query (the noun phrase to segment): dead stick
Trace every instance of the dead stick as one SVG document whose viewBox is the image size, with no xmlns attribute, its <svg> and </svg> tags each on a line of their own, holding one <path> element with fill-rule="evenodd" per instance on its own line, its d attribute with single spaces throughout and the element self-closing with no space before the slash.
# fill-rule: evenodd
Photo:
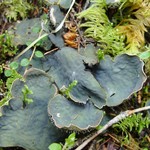
<svg viewBox="0 0 150 150">
<path fill-rule="evenodd" d="M 121 113 L 108 122 L 107 124 L 102 127 L 102 129 L 101 129 L 95 133 L 95 134 L 85 141 L 79 146 L 74 150 L 81 150 L 90 142 L 99 135 L 111 126 L 116 123 L 133 114 L 139 112 L 150 109 L 150 106 L 145 106 L 147 107 L 144 107 L 132 110 L 128 110 L 124 112 Z"/>
</svg>

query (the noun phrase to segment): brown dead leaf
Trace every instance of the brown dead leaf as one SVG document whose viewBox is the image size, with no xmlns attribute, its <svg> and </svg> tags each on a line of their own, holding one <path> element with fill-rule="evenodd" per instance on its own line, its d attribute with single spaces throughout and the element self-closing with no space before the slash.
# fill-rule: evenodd
<svg viewBox="0 0 150 150">
<path fill-rule="evenodd" d="M 75 41 L 65 40 L 65 43 L 71 47 L 74 48 L 78 48 L 78 45 Z"/>
<path fill-rule="evenodd" d="M 78 48 L 78 44 L 76 40 L 76 39 L 78 35 L 79 34 L 75 33 L 69 31 L 63 35 L 64 40 L 66 44 L 67 45 L 74 48 Z"/>
<path fill-rule="evenodd" d="M 70 32 L 65 33 L 63 36 L 65 40 L 71 40 L 69 41 L 75 40 L 78 35 L 79 34 L 74 33 L 69 31 Z"/>
</svg>

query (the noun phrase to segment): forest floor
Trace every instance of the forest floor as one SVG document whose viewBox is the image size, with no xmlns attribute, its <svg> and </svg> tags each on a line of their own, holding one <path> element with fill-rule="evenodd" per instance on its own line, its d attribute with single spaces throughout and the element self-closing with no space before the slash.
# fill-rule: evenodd
<svg viewBox="0 0 150 150">
<path fill-rule="evenodd" d="M 5 70 L 9 70 L 9 63 L 13 61 L 13 59 L 21 53 L 25 48 L 31 44 L 31 43 L 26 44 L 26 36 L 25 34 L 24 41 L 19 41 L 16 46 L 10 42 L 15 37 L 17 33 L 14 33 L 11 38 L 9 36 L 9 32 L 11 27 L 23 20 L 26 20 L 34 18 L 38 18 L 43 15 L 43 17 L 48 17 L 52 24 L 50 28 L 55 32 L 55 28 L 57 21 L 58 16 L 58 23 L 63 17 L 61 16 L 63 13 L 64 17 L 70 8 L 62 8 L 56 11 L 61 11 L 55 17 L 57 18 L 53 18 L 54 16 L 53 9 L 48 5 L 42 1 L 34 0 L 29 0 L 30 4 L 29 7 L 26 3 L 25 5 L 26 9 L 22 10 L 23 15 L 19 12 L 13 14 L 13 10 L 10 15 L 10 12 L 4 13 L 7 11 L 5 7 L 11 7 L 7 3 L 3 6 L 0 3 L 0 9 L 2 13 L 0 20 L 0 66 L 0 103 L 2 101 L 9 89 L 8 90 L 7 82 L 9 78 L 7 75 L 7 71 L 5 75 Z M 89 143 L 83 150 L 93 150 L 146 150 L 150 149 L 150 131 L 149 127 L 143 127 L 139 134 L 137 129 L 136 131 L 136 127 L 127 127 L 123 132 L 123 129 L 113 126 L 108 129 Z M 63 31 L 61 36 L 64 41 L 65 46 L 71 47 L 79 51 L 81 47 L 86 47 L 87 44 L 91 43 L 97 46 L 97 42 L 92 37 L 88 38 L 84 33 L 85 29 L 80 27 L 81 22 L 86 20 L 82 20 L 77 17 L 77 14 L 90 7 L 90 2 L 87 0 L 77 0 L 69 12 L 66 18 L 62 27 Z M 144 107 L 147 101 L 150 100 L 150 72 L 145 68 L 147 79 L 142 88 L 137 92 L 133 94 L 126 100 L 121 104 L 117 106 L 113 107 L 108 107 L 104 108 L 107 113 L 113 117 L 114 117 L 124 111 L 129 110 L 133 110 L 139 108 Z M 76 148 L 92 135 L 96 132 L 92 130 L 87 133 L 83 134 L 76 133 L 76 141 L 72 149 Z M 46 50 L 42 47 L 39 48 L 39 53 L 37 53 L 37 57 L 43 54 L 47 54 L 58 50 L 59 41 L 52 43 L 52 47 L 46 49 Z M 9 148 L 0 148 L 0 150 L 23 150 L 23 148 L 16 147 L 12 148 L 8 147 Z M 111 16 L 117 11 L 115 7 L 114 9 L 110 9 L 107 15 Z M 149 43 L 149 36 L 150 32 L 148 32 L 145 38 L 146 42 Z M 142 115 L 143 118 L 148 116 L 146 110 Z M 17 11 L 21 11 L 22 8 L 16 8 L 12 7 L 12 9 L 18 9 Z M 62 143 L 64 143 L 66 139 L 62 139 Z M 46 31 L 45 26 L 43 31 Z M 36 38 L 39 38 L 35 33 Z M 22 25 L 22 32 L 24 29 Z M 29 30 L 24 32 L 30 32 Z M 138 123 L 142 126 L 142 123 Z M 30 9 L 31 4 L 32 8 Z M 30 33 L 32 37 L 32 33 Z"/>
</svg>

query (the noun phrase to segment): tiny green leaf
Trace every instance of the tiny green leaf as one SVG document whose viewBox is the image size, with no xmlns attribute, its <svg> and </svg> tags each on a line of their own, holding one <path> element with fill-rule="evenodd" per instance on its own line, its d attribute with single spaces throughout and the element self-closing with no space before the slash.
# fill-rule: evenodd
<svg viewBox="0 0 150 150">
<path fill-rule="evenodd" d="M 150 58 L 150 50 L 140 53 L 139 57 L 142 59 L 146 59 Z"/>
<path fill-rule="evenodd" d="M 75 87 L 77 85 L 78 81 L 76 80 L 73 81 L 73 82 L 68 85 L 68 87 L 63 86 L 60 90 L 62 94 L 67 96 L 67 98 L 70 98 L 70 92 L 72 91 L 73 87 Z"/>
<path fill-rule="evenodd" d="M 28 98 L 29 93 L 30 94 L 33 94 L 33 92 L 29 89 L 27 85 L 24 85 L 24 89 L 23 87 L 22 91 L 24 98 L 24 102 L 28 104 L 32 103 L 34 101 L 32 99 Z"/>
<path fill-rule="evenodd" d="M 50 149 L 48 150 L 62 150 L 62 146 L 60 144 L 56 143 L 52 143 L 48 148 Z"/>
<path fill-rule="evenodd" d="M 97 55 L 97 57 L 99 61 L 103 59 L 104 59 L 104 54 L 102 50 L 100 49 L 98 49 L 96 53 Z"/>
<path fill-rule="evenodd" d="M 76 135 L 74 131 L 72 134 L 71 133 L 67 139 L 65 139 L 65 141 L 66 143 L 69 148 L 73 147 L 75 143 L 76 137 L 75 138 Z"/>
<path fill-rule="evenodd" d="M 70 149 L 75 145 L 76 137 L 76 133 L 74 132 L 68 136 L 69 137 L 65 139 L 65 143 L 63 147 L 64 150 L 66 150 Z"/>
<path fill-rule="evenodd" d="M 40 51 L 36 51 L 35 54 L 36 57 L 40 58 L 44 57 L 44 54 Z"/>
<path fill-rule="evenodd" d="M 15 62 L 11 62 L 9 66 L 11 67 L 9 68 L 16 70 L 18 67 L 19 66 L 18 62 L 17 62 L 13 61 Z"/>
<path fill-rule="evenodd" d="M 12 70 L 5 70 L 4 73 L 6 77 L 10 77 L 12 74 Z"/>
<path fill-rule="evenodd" d="M 21 66 L 28 66 L 30 62 L 29 59 L 25 58 L 21 60 Z"/>
<path fill-rule="evenodd" d="M 102 129 L 102 127 L 104 127 L 100 125 L 95 128 L 98 130 Z"/>
</svg>

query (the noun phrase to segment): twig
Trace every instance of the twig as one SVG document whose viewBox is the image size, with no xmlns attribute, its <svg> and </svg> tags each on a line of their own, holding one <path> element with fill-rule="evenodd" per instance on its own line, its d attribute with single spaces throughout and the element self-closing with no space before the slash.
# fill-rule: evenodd
<svg viewBox="0 0 150 150">
<path fill-rule="evenodd" d="M 38 38 L 34 41 L 20 53 L 19 52 L 19 56 L 18 54 L 14 59 L 16 60 L 17 59 L 26 52 L 32 47 L 39 41 L 45 37 L 48 36 L 48 33 L 46 33 L 44 34 Z"/>
<path fill-rule="evenodd" d="M 35 44 L 31 57 L 30 55 L 29 61 L 31 61 L 33 57 L 37 46 Z M 38 38 L 40 38 L 42 33 L 44 29 L 43 23 L 41 23 L 42 29 L 40 30 Z"/>
<path fill-rule="evenodd" d="M 41 25 L 41 30 L 40 30 L 38 38 L 34 41 L 26 48 L 18 55 L 14 58 L 17 59 L 26 52 L 32 47 L 34 46 L 34 49 L 32 54 L 30 58 L 30 62 L 31 61 L 33 56 L 36 49 L 36 45 L 35 44 L 45 37 L 48 36 L 48 33 L 46 33 L 42 35 L 41 36 L 42 32 L 46 29 L 44 29 L 44 24 L 48 23 L 46 22 L 48 21 L 43 22 L 42 20 Z"/>
<path fill-rule="evenodd" d="M 55 33 L 59 31 L 63 26 L 66 19 L 73 6 L 75 2 L 75 0 L 72 0 L 72 2 L 68 11 L 64 18 L 56 29 L 50 33 Z"/>
<path fill-rule="evenodd" d="M 49 51 L 44 53 L 44 55 L 46 55 L 58 50 L 59 50 L 59 48 L 55 48 Z"/>
<path fill-rule="evenodd" d="M 36 48 L 36 46 L 34 46 L 33 51 L 29 59 L 29 61 L 30 63 L 34 55 Z M 26 67 L 24 73 L 25 75 L 28 69 L 28 67 Z"/>
<path fill-rule="evenodd" d="M 120 141 L 116 138 L 110 134 L 108 134 L 110 137 L 118 143 L 120 143 Z M 129 149 L 127 150 L 135 150 L 129 146 L 124 144 L 123 146 L 127 148 Z"/>
<path fill-rule="evenodd" d="M 81 33 L 80 29 L 79 29 L 79 25 L 78 24 L 80 24 L 80 22 L 79 23 L 76 21 L 75 16 L 73 14 L 70 14 L 73 19 L 74 22 L 77 28 L 77 30 L 79 34 L 79 36 L 82 41 L 82 42 L 80 42 L 84 48 L 86 46 L 85 41 L 83 37 L 83 33 Z M 75 10 L 73 8 L 72 11 L 75 14 Z M 83 43 L 82 43 L 83 42 Z"/>
<path fill-rule="evenodd" d="M 37 46 L 35 44 L 31 55 L 29 59 L 30 63 L 35 53 Z M 38 39 L 39 38 L 40 38 L 42 33 L 44 29 L 43 22 L 41 24 L 42 29 L 41 27 L 41 29 L 39 33 Z M 24 72 L 24 74 L 27 72 L 28 68 L 27 66 Z"/>
<path fill-rule="evenodd" d="M 116 123 L 133 114 L 139 112 L 150 109 L 150 106 L 145 106 L 147 107 L 144 107 L 132 110 L 128 110 L 124 112 L 123 112 L 115 117 L 111 120 L 105 125 L 104 124 L 103 128 L 96 132 L 95 134 L 85 141 L 79 146 L 74 150 L 81 150 L 90 142 L 99 135 L 111 126 Z"/>
</svg>

